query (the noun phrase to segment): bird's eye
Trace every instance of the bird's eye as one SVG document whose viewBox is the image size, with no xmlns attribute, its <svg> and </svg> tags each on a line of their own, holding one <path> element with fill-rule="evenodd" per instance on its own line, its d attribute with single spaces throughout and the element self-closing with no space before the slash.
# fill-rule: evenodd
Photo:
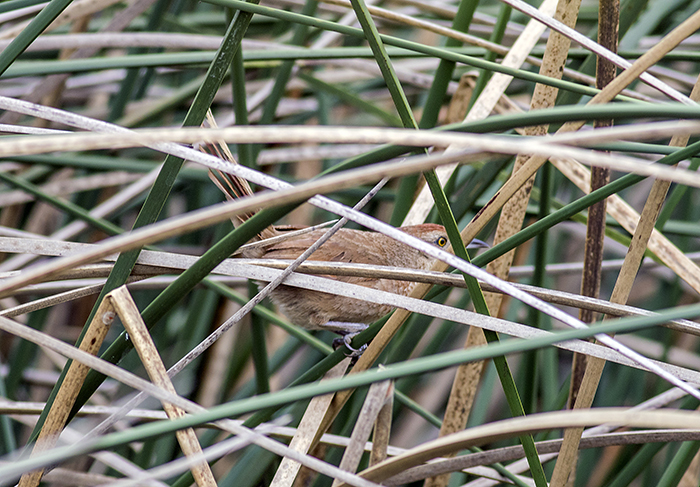
<svg viewBox="0 0 700 487">
<path fill-rule="evenodd" d="M 441 236 L 434 242 L 440 247 L 444 247 L 447 243 L 447 239 L 445 237 Z"/>
</svg>

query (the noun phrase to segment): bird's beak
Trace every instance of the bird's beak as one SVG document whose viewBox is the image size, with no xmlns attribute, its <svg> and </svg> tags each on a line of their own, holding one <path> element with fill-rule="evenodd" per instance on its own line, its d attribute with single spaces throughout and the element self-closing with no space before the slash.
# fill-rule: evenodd
<svg viewBox="0 0 700 487">
<path fill-rule="evenodd" d="M 474 239 L 465 247 L 468 249 L 489 248 L 490 248 L 490 245 L 483 241 L 478 239 Z"/>
</svg>

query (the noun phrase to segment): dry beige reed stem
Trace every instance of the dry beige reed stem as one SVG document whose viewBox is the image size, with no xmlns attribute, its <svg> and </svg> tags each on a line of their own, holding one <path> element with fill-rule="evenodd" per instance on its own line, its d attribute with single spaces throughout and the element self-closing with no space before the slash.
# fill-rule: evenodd
<svg viewBox="0 0 700 487">
<path fill-rule="evenodd" d="M 177 393 L 168 375 L 159 353 L 133 299 L 125 286 L 121 286 L 107 295 L 104 300 L 109 300 L 122 322 L 149 376 L 154 384 L 173 394 Z M 189 457 L 202 454 L 202 449 L 193 428 L 176 431 L 176 437 L 185 456 Z M 216 481 L 210 468 L 206 461 L 199 461 L 190 467 L 194 479 L 199 487 L 216 487 Z M 162 405 L 169 419 L 176 419 L 186 416 L 184 410 L 163 400 Z"/>
</svg>

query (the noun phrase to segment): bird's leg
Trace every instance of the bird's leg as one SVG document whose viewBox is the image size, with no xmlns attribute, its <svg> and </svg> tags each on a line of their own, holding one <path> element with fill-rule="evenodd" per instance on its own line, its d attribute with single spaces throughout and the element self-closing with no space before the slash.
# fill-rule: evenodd
<svg viewBox="0 0 700 487">
<path fill-rule="evenodd" d="M 337 349 L 341 344 L 351 351 L 350 357 L 359 357 L 367 347 L 366 343 L 358 349 L 354 348 L 351 343 L 352 339 L 358 334 L 369 326 L 363 323 L 354 323 L 346 322 L 328 321 L 322 328 L 332 331 L 341 335 L 341 337 L 334 340 L 333 345 L 334 349 Z"/>
</svg>

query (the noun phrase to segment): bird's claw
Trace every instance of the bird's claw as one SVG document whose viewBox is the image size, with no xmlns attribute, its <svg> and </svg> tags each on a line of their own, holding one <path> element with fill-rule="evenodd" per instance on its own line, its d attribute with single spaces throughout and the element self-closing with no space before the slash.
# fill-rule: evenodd
<svg viewBox="0 0 700 487">
<path fill-rule="evenodd" d="M 350 352 L 345 355 L 354 359 L 359 358 L 366 349 L 368 344 L 364 344 L 358 348 L 352 347 L 352 339 L 359 333 L 350 333 L 346 334 L 333 340 L 333 348 L 337 350 L 341 345 L 345 346 Z"/>
</svg>

